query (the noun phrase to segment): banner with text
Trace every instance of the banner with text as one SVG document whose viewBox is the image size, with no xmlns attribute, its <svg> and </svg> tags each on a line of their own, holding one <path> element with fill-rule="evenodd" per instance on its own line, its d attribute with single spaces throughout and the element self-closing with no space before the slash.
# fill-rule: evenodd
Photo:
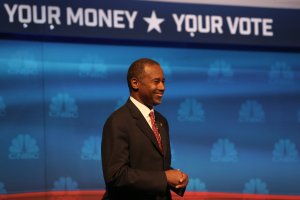
<svg viewBox="0 0 300 200">
<path fill-rule="evenodd" d="M 293 9 L 265 8 L 238 6 L 228 6 L 165 2 L 143 1 L 110 1 L 106 0 L 98 1 L 80 1 L 64 2 L 55 0 L 49 1 L 7 1 L 1 0 L 0 11 L 0 35 L 44 36 L 54 38 L 82 38 L 86 39 L 143 41 L 150 42 L 162 42 L 175 43 L 235 45 L 298 48 L 300 45 L 300 26 L 297 26 L 296 19 L 300 19 L 300 14 L 299 9 Z"/>
</svg>

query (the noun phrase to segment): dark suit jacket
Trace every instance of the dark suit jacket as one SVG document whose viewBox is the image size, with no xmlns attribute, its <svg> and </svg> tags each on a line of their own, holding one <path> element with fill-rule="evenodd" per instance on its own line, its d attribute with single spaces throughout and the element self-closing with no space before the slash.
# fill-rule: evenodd
<svg viewBox="0 0 300 200">
<path fill-rule="evenodd" d="M 112 200 L 171 200 L 170 189 L 168 185 L 164 171 L 171 168 L 171 154 L 169 138 L 169 130 L 167 120 L 159 113 L 155 111 L 156 122 L 161 136 L 163 148 L 163 152 L 161 152 L 152 130 L 139 110 L 129 99 L 126 104 L 114 112 L 107 120 L 103 128 L 102 143 L 102 163 L 103 173 L 106 185 L 107 192 L 105 196 Z"/>
</svg>

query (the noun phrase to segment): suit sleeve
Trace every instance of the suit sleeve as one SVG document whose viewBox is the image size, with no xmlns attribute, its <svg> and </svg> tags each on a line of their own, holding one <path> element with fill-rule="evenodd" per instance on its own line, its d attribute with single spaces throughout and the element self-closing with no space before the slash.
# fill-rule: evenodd
<svg viewBox="0 0 300 200">
<path fill-rule="evenodd" d="M 124 128 L 120 124 L 115 122 L 118 121 L 111 118 L 107 120 L 104 126 L 103 131 L 101 148 L 102 160 L 102 165 L 104 177 L 107 186 L 114 189 L 127 190 L 135 190 L 152 193 L 162 193 L 166 192 L 167 188 L 167 183 L 164 171 L 148 171 L 130 168 L 129 155 L 129 145 L 128 134 Z"/>
</svg>

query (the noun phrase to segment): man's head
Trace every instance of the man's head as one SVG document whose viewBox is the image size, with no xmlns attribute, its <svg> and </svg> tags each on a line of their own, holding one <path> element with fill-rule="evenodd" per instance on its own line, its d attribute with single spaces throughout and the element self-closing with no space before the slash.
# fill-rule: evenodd
<svg viewBox="0 0 300 200">
<path fill-rule="evenodd" d="M 130 91 L 130 95 L 143 104 L 150 108 L 161 103 L 162 98 L 165 88 L 164 84 L 165 80 L 164 75 L 159 63 L 153 60 L 146 58 L 142 58 L 132 63 L 128 70 L 127 77 L 128 86 Z"/>
</svg>

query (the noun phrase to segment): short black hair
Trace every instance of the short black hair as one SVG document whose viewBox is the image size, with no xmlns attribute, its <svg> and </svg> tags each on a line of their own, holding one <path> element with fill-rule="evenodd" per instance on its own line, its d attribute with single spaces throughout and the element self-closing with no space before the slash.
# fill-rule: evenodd
<svg viewBox="0 0 300 200">
<path fill-rule="evenodd" d="M 141 79 L 143 75 L 145 66 L 148 65 L 160 65 L 159 63 L 151 59 L 147 58 L 140 58 L 132 63 L 129 68 L 127 74 L 127 82 L 129 90 L 132 91 L 131 83 L 131 79 L 135 77 L 136 78 Z"/>
</svg>

